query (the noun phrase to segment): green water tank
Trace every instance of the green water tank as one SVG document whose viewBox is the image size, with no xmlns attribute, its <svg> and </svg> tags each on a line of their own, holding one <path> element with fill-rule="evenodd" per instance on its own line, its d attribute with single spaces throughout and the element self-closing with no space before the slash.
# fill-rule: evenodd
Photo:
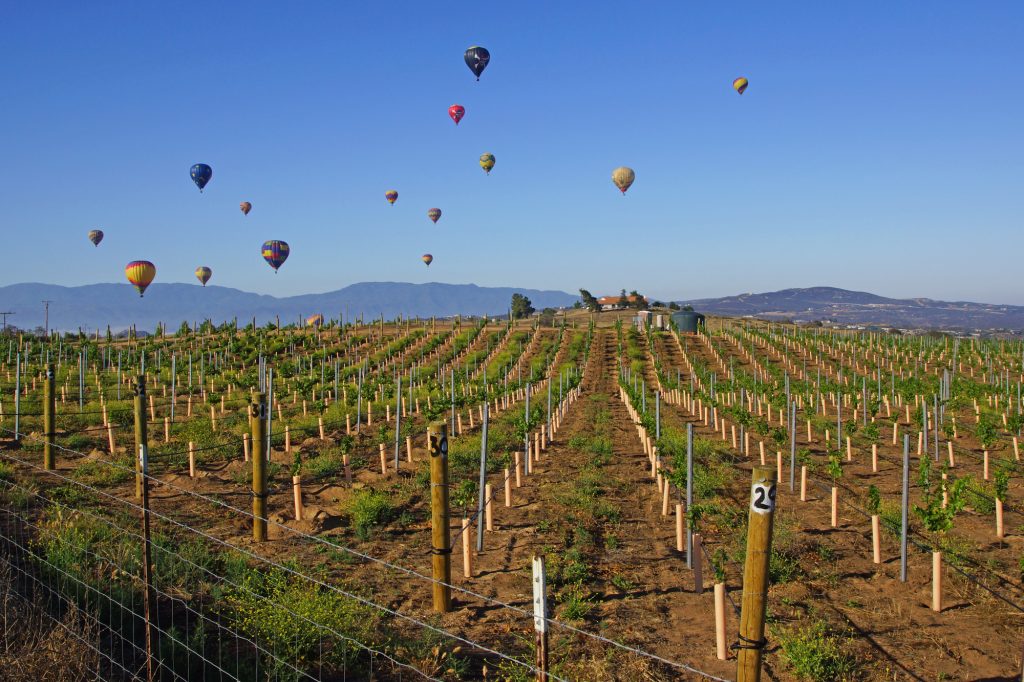
<svg viewBox="0 0 1024 682">
<path fill-rule="evenodd" d="M 705 326 L 705 316 L 699 313 L 692 311 L 680 311 L 672 314 L 671 318 L 680 332 L 685 333 L 696 333 L 699 327 Z"/>
</svg>

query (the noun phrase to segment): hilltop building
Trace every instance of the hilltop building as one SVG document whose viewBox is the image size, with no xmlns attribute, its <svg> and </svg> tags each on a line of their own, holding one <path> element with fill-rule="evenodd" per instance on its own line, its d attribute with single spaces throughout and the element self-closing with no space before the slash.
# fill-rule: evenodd
<svg viewBox="0 0 1024 682">
<path fill-rule="evenodd" d="M 622 306 L 622 296 L 605 296 L 597 299 L 602 311 L 617 310 L 625 309 L 633 306 L 636 302 L 638 297 L 633 295 L 625 297 L 628 303 Z M 640 297 L 646 307 L 648 301 L 647 296 Z"/>
</svg>

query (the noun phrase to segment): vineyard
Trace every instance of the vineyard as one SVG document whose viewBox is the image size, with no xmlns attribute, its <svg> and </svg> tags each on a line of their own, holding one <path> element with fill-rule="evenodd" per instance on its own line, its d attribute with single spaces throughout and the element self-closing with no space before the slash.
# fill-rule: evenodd
<svg viewBox="0 0 1024 682">
<path fill-rule="evenodd" d="M 1024 621 L 1024 516 L 1020 453 L 1024 343 L 843 331 L 715 318 L 697 335 L 632 326 L 629 318 L 577 312 L 544 326 L 533 320 L 398 320 L 312 326 L 201 326 L 143 338 L 15 337 L 0 346 L 0 572 L 5 598 L 7 639 L 2 665 L 13 679 L 37 679 L 49 661 L 62 660 L 68 679 L 246 680 L 619 680 L 736 679 L 737 658 L 756 648 L 767 679 L 1015 679 L 1021 674 Z M 764 640 L 739 637 L 753 467 L 768 466 L 776 479 Z M 544 616 L 535 621 L 537 562 L 543 565 Z M 436 472 L 438 435 L 447 435 L 445 480 Z M 444 527 L 438 527 L 437 500 L 446 498 Z M 450 563 L 450 578 L 438 582 L 438 565 Z"/>
</svg>

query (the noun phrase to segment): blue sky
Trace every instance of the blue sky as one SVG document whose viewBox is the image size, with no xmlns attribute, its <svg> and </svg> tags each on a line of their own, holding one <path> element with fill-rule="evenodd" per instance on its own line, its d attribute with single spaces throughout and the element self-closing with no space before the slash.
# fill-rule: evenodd
<svg viewBox="0 0 1024 682">
<path fill-rule="evenodd" d="M 1024 57 L 1024 2 L 552 3 L 50 3 L 7 3 L 0 29 L 0 153 L 0 231 L 9 247 L 0 285 L 33 280 L 67 285 L 123 280 L 123 264 L 140 257 L 157 263 L 157 281 L 192 281 L 196 265 L 213 267 L 213 284 L 278 295 L 325 291 L 366 280 L 463 282 L 610 293 L 635 288 L 659 298 L 690 298 L 830 284 L 892 295 L 1024 304 L 1020 280 L 1024 97 L 1017 82 Z M 277 275 L 260 259 L 260 244 L 271 237 L 289 241 L 293 254 Z M 478 83 L 461 55 L 473 43 L 488 47 L 493 60 Z M 635 168 L 637 180 L 624 198 L 612 185 L 609 173 L 621 164 Z M 187 176 L 195 161 L 212 164 L 214 179 L 201 195 Z M 489 177 L 477 165 L 481 152 L 495 153 L 497 165 Z M 453 102 L 468 109 L 458 128 L 446 116 Z M 85 238 L 93 227 L 108 235 L 97 250 Z M 739 74 L 751 80 L 742 98 L 730 86 Z M 425 215 L 435 205 L 445 213 L 435 227 Z M 401 196 L 392 208 L 382 195 L 393 187 Z M 255 205 L 247 218 L 237 208 L 243 199 Z M 436 257 L 429 270 L 419 260 L 425 251 Z"/>
</svg>

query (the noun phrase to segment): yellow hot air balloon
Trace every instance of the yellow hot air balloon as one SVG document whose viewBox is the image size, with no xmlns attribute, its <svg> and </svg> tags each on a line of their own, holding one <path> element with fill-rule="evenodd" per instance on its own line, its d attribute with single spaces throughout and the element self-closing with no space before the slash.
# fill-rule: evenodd
<svg viewBox="0 0 1024 682">
<path fill-rule="evenodd" d="M 208 267 L 204 266 L 198 266 L 195 271 L 195 275 L 200 282 L 205 287 L 207 282 L 209 281 L 212 276 L 212 269 Z"/>
<path fill-rule="evenodd" d="M 747 88 L 749 84 L 748 79 L 744 77 L 739 77 L 734 80 L 732 85 L 738 94 L 742 95 Z"/>
<path fill-rule="evenodd" d="M 618 167 L 612 173 L 612 179 L 614 183 L 620 190 L 624 194 L 634 182 L 635 178 L 635 173 L 631 168 L 625 167 Z"/>
<path fill-rule="evenodd" d="M 493 154 L 489 153 L 485 153 L 480 156 L 479 161 L 480 165 L 485 171 L 488 175 L 493 168 L 495 164 L 495 158 Z"/>
<path fill-rule="evenodd" d="M 155 277 L 156 269 L 152 262 L 142 260 L 130 262 L 125 268 L 125 274 L 127 279 L 136 288 L 141 298 L 147 287 L 151 284 Z"/>
</svg>

